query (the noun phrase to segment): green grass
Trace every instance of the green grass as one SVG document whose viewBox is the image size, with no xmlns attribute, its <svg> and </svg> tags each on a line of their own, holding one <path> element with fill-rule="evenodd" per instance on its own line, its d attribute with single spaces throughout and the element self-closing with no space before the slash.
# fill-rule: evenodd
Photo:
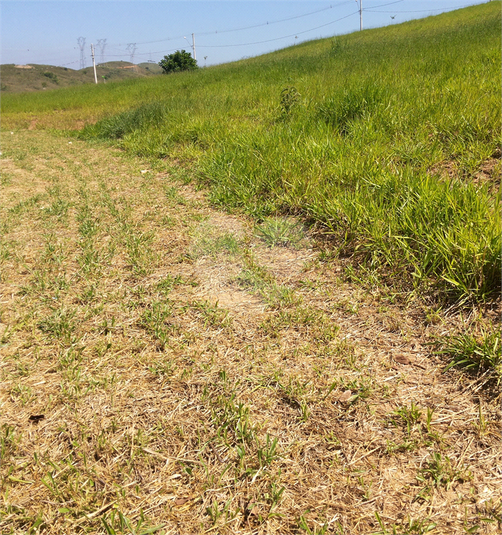
<svg viewBox="0 0 502 535">
<path fill-rule="evenodd" d="M 294 246 L 300 243 L 304 237 L 303 230 L 297 221 L 291 220 L 291 218 L 280 218 L 268 217 L 260 224 L 255 227 L 255 235 L 263 240 L 268 245 L 272 247 L 276 245 L 287 245 Z"/>
<path fill-rule="evenodd" d="M 452 336 L 444 337 L 437 342 L 438 349 L 437 353 L 446 355 L 451 359 L 451 363 L 446 367 L 458 366 L 474 372 L 489 372 L 499 385 L 502 380 L 502 371 L 501 332 L 494 327 L 490 326 L 490 328 L 481 332 L 477 336 L 471 333 L 463 333 Z"/>
<path fill-rule="evenodd" d="M 29 111 L 63 124 L 64 120 L 55 117 L 54 106 L 73 120 L 77 111 L 81 117 L 104 118 L 82 130 L 82 138 L 113 140 L 123 149 L 147 158 L 168 158 L 190 169 L 191 175 L 211 188 L 211 199 L 218 205 L 242 210 L 260 218 L 294 213 L 319 223 L 334 236 L 338 246 L 372 271 L 377 270 L 406 288 L 419 288 L 453 300 L 487 300 L 498 293 L 500 286 L 500 195 L 491 181 L 472 180 L 500 145 L 500 34 L 500 2 L 491 2 L 439 16 L 334 38 L 309 42 L 260 57 L 174 76 L 56 92 L 51 95 L 5 96 L 1 104 L 8 121 L 20 120 Z"/>
</svg>

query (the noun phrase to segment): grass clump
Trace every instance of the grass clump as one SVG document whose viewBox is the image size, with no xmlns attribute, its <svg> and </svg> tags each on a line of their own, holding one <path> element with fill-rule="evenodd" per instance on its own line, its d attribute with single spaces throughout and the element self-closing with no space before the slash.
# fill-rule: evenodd
<svg viewBox="0 0 502 535">
<path fill-rule="evenodd" d="M 456 366 L 462 367 L 468 370 L 479 373 L 488 372 L 490 376 L 494 377 L 498 385 L 502 380 L 502 355 L 501 334 L 499 330 L 483 330 L 478 336 L 471 333 L 463 333 L 456 335 L 444 337 L 437 342 L 438 350 L 438 354 L 446 355 L 452 360 L 446 369 Z"/>
<path fill-rule="evenodd" d="M 364 85 L 359 86 L 340 92 L 335 95 L 330 97 L 319 106 L 319 119 L 323 120 L 329 125 L 335 127 L 341 134 L 345 135 L 350 132 L 350 127 L 353 122 L 368 116 L 382 98 L 382 89 L 377 85 L 367 81 Z"/>
<path fill-rule="evenodd" d="M 427 483 L 426 488 L 421 492 L 420 497 L 425 497 L 430 488 L 443 486 L 447 489 L 451 488 L 457 481 L 462 482 L 473 477 L 468 471 L 454 467 L 452 461 L 447 457 L 438 452 L 434 452 L 424 468 L 420 470 L 417 479 L 421 482 Z"/>
<path fill-rule="evenodd" d="M 294 246 L 299 244 L 304 238 L 304 233 L 300 223 L 290 218 L 268 217 L 260 224 L 255 227 L 255 235 L 263 240 L 268 246 L 272 247 L 277 245 L 281 245 L 285 246 L 290 245 Z"/>
</svg>

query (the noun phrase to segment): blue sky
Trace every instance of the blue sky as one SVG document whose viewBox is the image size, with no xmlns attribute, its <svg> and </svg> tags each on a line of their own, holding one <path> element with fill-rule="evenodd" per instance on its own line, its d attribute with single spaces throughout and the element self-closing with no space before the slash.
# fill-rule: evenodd
<svg viewBox="0 0 502 535">
<path fill-rule="evenodd" d="M 359 4 L 356 0 L 300 1 L 283 0 L 269 1 L 226 0 L 177 1 L 125 0 L 78 1 L 72 0 L 46 1 L 2 0 L 0 4 L 1 30 L 1 46 L 0 63 L 26 64 L 31 63 L 65 66 L 75 69 L 80 68 L 82 47 L 85 66 L 91 65 L 90 43 L 95 45 L 97 62 L 108 61 L 158 62 L 165 55 L 179 49 L 192 50 L 192 32 L 195 36 L 195 51 L 200 66 L 222 63 L 265 53 L 308 40 L 353 32 L 360 29 Z M 483 2 L 474 0 L 363 0 L 363 28 L 379 27 Z"/>
</svg>

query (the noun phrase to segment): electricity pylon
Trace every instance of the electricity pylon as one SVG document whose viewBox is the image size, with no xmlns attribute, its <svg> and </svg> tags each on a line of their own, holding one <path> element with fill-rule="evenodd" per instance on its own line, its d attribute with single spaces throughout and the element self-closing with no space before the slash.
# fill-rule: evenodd
<svg viewBox="0 0 502 535">
<path fill-rule="evenodd" d="M 97 48 L 99 48 L 100 52 L 100 63 L 104 63 L 104 52 L 106 45 L 106 43 L 107 39 L 98 39 L 97 42 Z"/>
<path fill-rule="evenodd" d="M 86 38 L 84 37 L 79 37 L 77 41 L 80 49 L 80 69 L 86 68 L 85 67 L 85 56 L 84 51 Z"/>
</svg>

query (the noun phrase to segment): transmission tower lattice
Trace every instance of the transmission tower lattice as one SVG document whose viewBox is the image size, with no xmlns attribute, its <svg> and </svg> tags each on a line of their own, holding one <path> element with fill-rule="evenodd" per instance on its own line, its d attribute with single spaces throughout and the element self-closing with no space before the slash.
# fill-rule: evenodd
<svg viewBox="0 0 502 535">
<path fill-rule="evenodd" d="M 80 69 L 86 68 L 85 67 L 85 56 L 84 51 L 86 38 L 84 37 L 79 37 L 77 41 L 80 49 Z"/>
<path fill-rule="evenodd" d="M 104 63 L 104 53 L 107 39 L 98 39 L 97 42 L 97 48 L 99 48 L 100 54 L 100 63 Z"/>
<path fill-rule="evenodd" d="M 130 56 L 130 62 L 133 63 L 134 55 L 137 48 L 136 43 L 129 43 L 127 46 L 127 52 L 129 52 Z"/>
</svg>

